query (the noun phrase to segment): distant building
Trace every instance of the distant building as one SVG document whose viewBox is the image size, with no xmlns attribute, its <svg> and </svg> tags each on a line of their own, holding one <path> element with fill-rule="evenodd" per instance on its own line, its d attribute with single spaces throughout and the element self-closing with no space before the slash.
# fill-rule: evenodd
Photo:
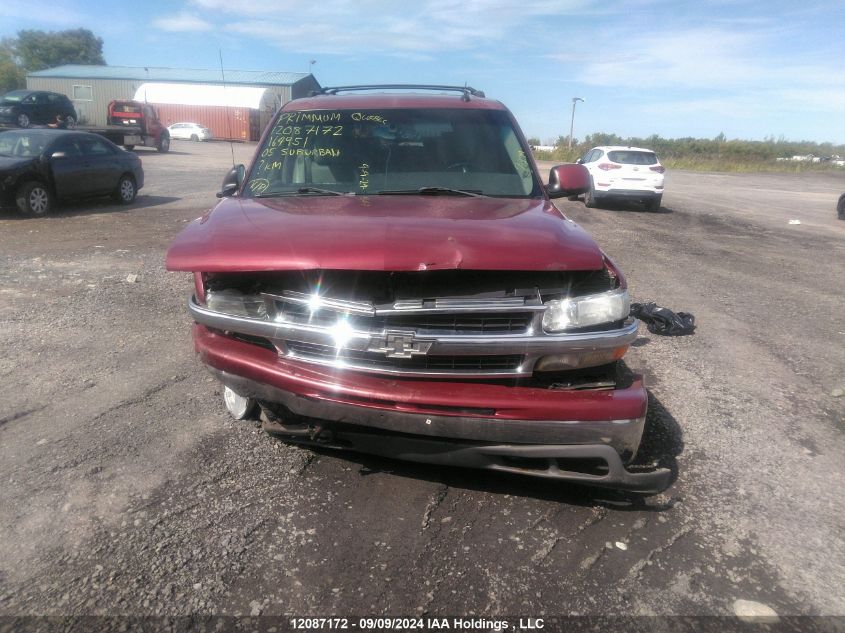
<svg viewBox="0 0 845 633">
<path fill-rule="evenodd" d="M 279 108 L 290 100 L 305 96 L 321 87 L 312 74 L 270 71 L 217 70 L 85 65 L 66 65 L 27 74 L 27 88 L 65 93 L 73 102 L 81 123 L 97 126 L 106 126 L 108 103 L 116 99 L 135 99 L 156 106 L 165 125 L 183 121 L 199 123 L 211 129 L 217 139 L 256 140 Z"/>
</svg>

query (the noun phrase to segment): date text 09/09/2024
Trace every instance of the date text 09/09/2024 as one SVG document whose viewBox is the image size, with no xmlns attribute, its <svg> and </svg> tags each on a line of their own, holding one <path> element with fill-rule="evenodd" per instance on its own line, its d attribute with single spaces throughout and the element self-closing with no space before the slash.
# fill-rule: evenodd
<svg viewBox="0 0 845 633">
<path fill-rule="evenodd" d="M 452 618 L 436 617 L 371 617 L 353 618 L 331 617 L 295 617 L 290 619 L 291 628 L 295 630 L 347 630 L 351 629 L 366 630 L 422 630 L 493 631 L 518 630 L 539 630 L 544 628 L 544 620 L 540 618 L 519 618 L 516 623 L 503 619 L 470 618 L 456 617 Z"/>
</svg>

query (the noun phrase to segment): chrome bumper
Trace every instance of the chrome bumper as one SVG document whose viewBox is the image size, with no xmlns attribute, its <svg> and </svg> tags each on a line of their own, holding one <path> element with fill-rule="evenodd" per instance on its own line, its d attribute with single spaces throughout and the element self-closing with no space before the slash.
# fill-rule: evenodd
<svg viewBox="0 0 845 633">
<path fill-rule="evenodd" d="M 219 380 L 239 394 L 282 405 L 290 411 L 292 420 L 265 421 L 265 430 L 288 441 L 315 447 L 350 450 L 413 462 L 491 470 L 647 494 L 659 494 L 671 484 L 671 470 L 661 468 L 646 472 L 630 472 L 624 467 L 623 458 L 629 459 L 636 453 L 646 419 L 599 421 L 534 421 L 452 416 L 422 415 L 356 406 L 304 397 L 261 383 L 208 367 Z M 585 471 L 585 462 L 592 463 L 592 471 Z"/>
<path fill-rule="evenodd" d="M 339 346 L 337 328 L 315 325 L 235 316 L 209 310 L 201 305 L 192 297 L 189 302 L 189 311 L 195 322 L 219 330 L 260 337 L 270 340 L 282 356 L 314 364 L 357 371 L 417 377 L 436 376 L 459 376 L 464 378 L 527 377 L 532 375 L 537 361 L 544 356 L 569 354 L 578 355 L 623 347 L 631 344 L 636 339 L 638 322 L 635 318 L 628 318 L 622 327 L 615 330 L 556 334 L 547 334 L 533 325 L 526 333 L 485 335 L 462 335 L 397 331 L 369 331 L 355 330 L 343 331 L 343 344 Z M 344 353 L 381 354 L 383 358 L 412 358 L 416 356 L 449 357 L 475 356 L 480 357 L 521 357 L 520 362 L 506 369 L 419 369 L 404 367 L 375 367 L 365 361 L 335 357 L 313 358 L 299 354 L 287 342 L 318 346 L 330 350 L 342 348 Z M 539 311 L 534 323 L 541 321 L 542 315 Z M 406 355 L 397 357 L 397 351 Z"/>
<path fill-rule="evenodd" d="M 617 453 L 630 459 L 637 453 L 646 418 L 599 421 L 558 420 L 523 420 L 479 417 L 423 414 L 354 405 L 303 396 L 208 366 L 208 370 L 224 384 L 240 395 L 261 401 L 281 404 L 296 416 L 372 428 L 387 431 L 457 441 L 495 443 L 551 445 L 570 444 L 600 444 L 609 446 Z"/>
</svg>

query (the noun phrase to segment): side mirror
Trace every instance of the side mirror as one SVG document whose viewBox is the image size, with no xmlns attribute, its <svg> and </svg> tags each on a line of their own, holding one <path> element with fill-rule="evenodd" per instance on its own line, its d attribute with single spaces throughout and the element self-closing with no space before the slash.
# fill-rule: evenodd
<svg viewBox="0 0 845 633">
<path fill-rule="evenodd" d="M 236 195 L 244 181 L 245 177 L 245 168 L 243 164 L 239 164 L 232 167 L 223 179 L 221 190 L 216 194 L 218 198 L 230 197 Z"/>
<path fill-rule="evenodd" d="M 587 192 L 590 186 L 590 176 L 587 168 L 579 164 L 565 164 L 552 167 L 550 171 L 548 183 L 546 190 L 550 198 L 558 198 L 576 195 Z"/>
<path fill-rule="evenodd" d="M 65 151 L 56 151 L 51 154 L 50 158 L 53 159 L 65 158 L 67 155 Z"/>
</svg>

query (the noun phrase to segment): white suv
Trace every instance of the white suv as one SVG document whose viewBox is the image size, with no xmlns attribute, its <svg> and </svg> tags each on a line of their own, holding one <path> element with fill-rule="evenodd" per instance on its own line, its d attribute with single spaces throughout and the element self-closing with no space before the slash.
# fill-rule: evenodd
<svg viewBox="0 0 845 633">
<path fill-rule="evenodd" d="M 647 210 L 656 211 L 660 208 L 664 186 L 664 174 L 665 170 L 652 150 L 637 147 L 615 146 L 600 146 L 587 151 L 577 162 L 587 167 L 591 176 L 591 188 L 583 195 L 586 207 L 592 208 L 602 201 L 612 198 L 643 202 Z"/>
<path fill-rule="evenodd" d="M 195 141 L 204 141 L 211 140 L 213 136 L 212 132 L 207 128 L 197 123 L 183 122 L 169 125 L 168 130 L 172 139 L 181 139 Z"/>
</svg>

